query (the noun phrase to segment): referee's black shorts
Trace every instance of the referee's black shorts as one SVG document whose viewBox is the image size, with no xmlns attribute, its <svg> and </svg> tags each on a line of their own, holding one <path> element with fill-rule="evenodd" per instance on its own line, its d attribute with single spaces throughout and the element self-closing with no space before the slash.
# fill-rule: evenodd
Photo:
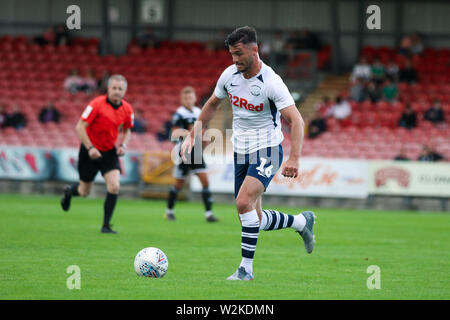
<svg viewBox="0 0 450 320">
<path fill-rule="evenodd" d="M 116 147 L 110 150 L 105 152 L 100 151 L 102 157 L 94 160 L 89 157 L 89 153 L 86 147 L 82 144 L 79 151 L 78 168 L 80 180 L 84 182 L 93 182 L 99 170 L 103 176 L 108 172 L 112 170 L 117 169 L 121 171 L 119 160 L 117 154 Z"/>
</svg>

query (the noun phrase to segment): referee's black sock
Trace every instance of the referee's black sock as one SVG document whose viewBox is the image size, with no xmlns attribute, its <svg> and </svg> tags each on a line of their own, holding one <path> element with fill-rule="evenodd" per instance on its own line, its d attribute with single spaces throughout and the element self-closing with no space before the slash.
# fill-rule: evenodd
<svg viewBox="0 0 450 320">
<path fill-rule="evenodd" d="M 103 226 L 109 226 L 110 221 L 112 217 L 114 209 L 116 205 L 118 194 L 113 194 L 108 192 L 105 199 L 104 206 L 104 221 Z"/>
<path fill-rule="evenodd" d="M 170 211 L 171 210 L 174 208 L 177 197 L 179 190 L 173 186 L 172 186 L 169 192 L 168 203 L 167 207 Z"/>
<path fill-rule="evenodd" d="M 79 183 L 74 184 L 72 185 L 70 191 L 71 189 L 71 196 L 79 196 L 78 187 L 79 187 Z"/>
</svg>

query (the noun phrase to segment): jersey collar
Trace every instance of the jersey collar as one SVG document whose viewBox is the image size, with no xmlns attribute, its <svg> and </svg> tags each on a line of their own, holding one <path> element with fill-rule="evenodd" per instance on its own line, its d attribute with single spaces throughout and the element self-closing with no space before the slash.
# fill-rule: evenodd
<svg viewBox="0 0 450 320">
<path fill-rule="evenodd" d="M 113 103 L 107 96 L 106 99 L 106 100 L 109 105 L 110 105 L 116 110 L 123 104 L 122 101 L 118 105 Z"/>
<path fill-rule="evenodd" d="M 181 106 L 186 110 L 191 113 L 195 112 L 194 111 L 195 106 L 193 106 L 191 110 L 186 107 L 183 105 Z"/>
</svg>

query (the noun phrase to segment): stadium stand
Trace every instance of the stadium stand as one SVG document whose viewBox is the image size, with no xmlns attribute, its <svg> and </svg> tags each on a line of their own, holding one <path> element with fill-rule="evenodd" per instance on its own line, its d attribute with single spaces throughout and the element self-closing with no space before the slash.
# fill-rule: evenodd
<svg viewBox="0 0 450 320">
<path fill-rule="evenodd" d="M 178 93 L 183 86 L 190 85 L 196 88 L 199 99 L 210 92 L 222 70 L 230 63 L 229 54 L 225 51 L 208 52 L 201 42 L 163 41 L 157 49 L 150 48 L 144 49 L 135 44 L 130 44 L 127 56 L 99 56 L 98 51 L 99 39 L 73 39 L 71 46 L 41 46 L 31 43 L 27 37 L 2 36 L 0 40 L 0 80 L 3 84 L 0 90 L 0 101 L 4 103 L 6 110 L 10 111 L 13 104 L 17 103 L 28 119 L 27 126 L 20 131 L 10 128 L 2 129 L 0 136 L 0 144 L 54 147 L 77 147 L 79 143 L 74 127 L 86 105 L 94 97 L 81 92 L 73 94 L 66 92 L 63 87 L 64 80 L 70 70 L 77 69 L 83 74 L 92 69 L 98 79 L 106 69 L 112 74 L 117 73 L 123 74 L 128 79 L 129 89 L 125 98 L 137 109 L 142 109 L 148 125 L 147 133 L 139 134 L 134 133 L 129 149 L 138 151 L 151 150 L 170 150 L 174 145 L 169 141 L 159 142 L 156 137 L 157 132 L 165 121 L 171 119 L 172 113 L 179 105 Z M 43 124 L 38 121 L 39 110 L 48 100 L 52 100 L 62 114 L 60 124 L 51 123 Z M 201 52 L 202 60 L 197 58 Z"/>
<path fill-rule="evenodd" d="M 404 145 L 407 157 L 413 160 L 417 159 L 422 149 L 422 144 L 435 145 L 438 152 L 444 155 L 445 160 L 450 162 L 450 49 L 441 49 L 425 48 L 423 55 L 416 55 L 412 56 L 413 65 L 418 72 L 419 82 L 414 84 L 398 83 L 399 98 L 394 102 L 381 101 L 374 103 L 367 101 L 359 102 L 351 101 L 352 111 L 351 119 L 352 125 L 348 127 L 341 127 L 338 121 L 333 118 L 327 118 L 328 131 L 314 139 L 306 139 L 303 149 L 303 156 L 310 156 L 370 159 L 393 159 Z M 385 47 L 377 47 L 366 46 L 361 51 L 361 55 L 367 58 L 370 64 L 375 57 L 379 57 L 383 64 L 387 64 L 391 58 L 402 68 L 407 58 L 397 53 L 396 49 Z M 445 114 L 445 124 L 435 125 L 424 119 L 424 114 L 436 99 L 440 100 Z M 418 124 L 417 128 L 410 130 L 398 127 L 398 122 L 402 112 L 408 102 L 418 115 Z M 348 88 L 339 94 L 344 98 L 349 98 L 349 92 Z"/>
<path fill-rule="evenodd" d="M 16 102 L 27 117 L 27 126 L 20 131 L 10 128 L 1 129 L 0 144 L 54 147 L 77 147 L 79 143 L 74 127 L 82 111 L 93 96 L 82 93 L 70 94 L 63 89 L 64 80 L 70 70 L 77 69 L 83 74 L 92 69 L 98 78 L 106 71 L 123 74 L 130 82 L 126 98 L 136 108 L 143 110 L 148 131 L 142 134 L 133 133 L 133 138 L 129 148 L 136 151 L 153 150 L 170 150 L 173 144 L 168 141 L 159 142 L 156 135 L 178 106 L 178 92 L 184 85 L 191 85 L 196 88 L 199 98 L 209 94 L 222 70 L 231 63 L 227 50 L 209 51 L 202 42 L 162 41 L 157 48 L 142 48 L 135 42 L 130 43 L 127 54 L 123 56 L 100 56 L 98 52 L 99 40 L 94 38 L 74 39 L 70 46 L 41 46 L 31 43 L 27 37 L 2 36 L 0 40 L 0 80 L 4 84 L 0 89 L 0 97 L 8 112 Z M 306 139 L 303 151 L 303 156 L 373 159 L 393 159 L 403 145 L 410 159 L 417 159 L 423 144 L 433 144 L 446 159 L 450 161 L 450 64 L 450 50 L 426 48 L 422 56 L 414 55 L 411 60 L 419 75 L 419 82 L 411 85 L 399 82 L 399 99 L 392 102 L 380 101 L 376 103 L 351 101 L 352 113 L 350 126 L 342 127 L 336 119 L 327 118 L 327 131 L 314 140 Z M 377 56 L 384 65 L 393 59 L 401 68 L 407 58 L 392 48 L 365 46 L 360 53 L 370 62 Z M 38 119 L 38 113 L 43 104 L 50 99 L 61 112 L 61 122 L 41 124 Z M 419 116 L 418 127 L 412 130 L 406 130 L 398 127 L 398 121 L 406 103 L 410 103 Z M 440 99 L 447 123 L 437 126 L 423 119 L 424 113 L 432 104 L 435 99 Z M 321 69 L 329 57 L 329 48 L 327 45 L 319 62 Z M 287 135 L 283 146 L 289 151 L 289 135 Z M 349 98 L 348 88 L 339 94 L 344 98 Z M 203 59 L 197 59 L 200 53 Z"/>
</svg>

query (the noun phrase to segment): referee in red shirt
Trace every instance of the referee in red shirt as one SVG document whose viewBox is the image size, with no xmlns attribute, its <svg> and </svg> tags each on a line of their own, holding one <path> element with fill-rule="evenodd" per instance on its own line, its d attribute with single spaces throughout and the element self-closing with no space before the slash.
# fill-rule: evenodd
<svg viewBox="0 0 450 320">
<path fill-rule="evenodd" d="M 110 228 L 110 222 L 117 200 L 120 185 L 119 181 L 120 173 L 119 157 L 124 155 L 126 147 L 131 137 L 131 128 L 133 127 L 134 115 L 132 107 L 123 98 L 127 89 L 127 81 L 122 75 L 114 75 L 109 78 L 108 83 L 107 95 L 100 96 L 91 101 L 84 111 L 76 126 L 76 130 L 81 142 L 79 153 L 78 166 L 80 181 L 72 186 L 66 186 L 61 201 L 62 210 L 69 211 L 72 196 L 89 196 L 96 174 L 100 171 L 106 182 L 107 193 L 104 205 L 104 219 L 101 233 L 118 233 Z M 119 131 L 123 132 L 123 139 L 120 145 L 116 147 Z"/>
</svg>

